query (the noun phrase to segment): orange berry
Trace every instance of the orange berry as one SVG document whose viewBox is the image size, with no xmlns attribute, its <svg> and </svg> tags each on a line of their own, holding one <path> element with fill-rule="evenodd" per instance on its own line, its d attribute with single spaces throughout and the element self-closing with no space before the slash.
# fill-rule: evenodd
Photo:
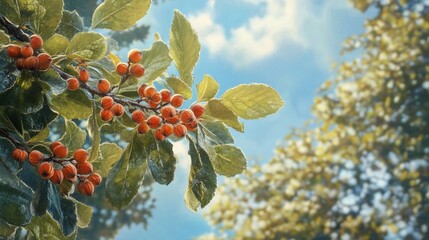
<svg viewBox="0 0 429 240">
<path fill-rule="evenodd" d="M 143 76 L 145 72 L 145 71 L 144 67 L 140 64 L 135 64 L 130 67 L 130 74 L 133 76 L 138 78 Z"/>
<path fill-rule="evenodd" d="M 148 85 L 146 84 L 142 84 L 138 89 L 138 94 L 141 98 L 145 97 L 144 93 L 146 88 Z"/>
<path fill-rule="evenodd" d="M 177 108 L 181 106 L 182 105 L 184 101 L 184 97 L 180 94 L 176 94 L 172 96 L 170 101 L 171 105 Z"/>
<path fill-rule="evenodd" d="M 100 116 L 102 120 L 107 122 L 111 120 L 113 118 L 113 114 L 111 110 L 107 109 L 102 109 L 100 112 Z"/>
<path fill-rule="evenodd" d="M 34 56 L 29 56 L 31 57 L 26 58 L 24 62 L 24 68 L 30 70 L 34 70 L 38 69 L 39 63 L 39 62 L 38 58 Z"/>
<path fill-rule="evenodd" d="M 144 95 L 146 98 L 150 98 L 154 96 L 157 92 L 156 88 L 153 86 L 149 86 L 145 88 Z"/>
<path fill-rule="evenodd" d="M 132 120 L 136 123 L 140 123 L 144 121 L 145 120 L 145 116 L 143 112 L 144 111 L 139 110 L 135 110 L 132 114 L 131 116 Z"/>
<path fill-rule="evenodd" d="M 173 132 L 173 125 L 171 124 L 165 124 L 163 125 L 162 125 L 160 129 L 162 134 L 166 137 L 170 136 Z"/>
<path fill-rule="evenodd" d="M 187 130 L 192 131 L 193 131 L 197 128 L 198 124 L 198 122 L 196 121 L 194 121 L 190 123 L 186 123 L 184 124 L 187 129 Z"/>
<path fill-rule="evenodd" d="M 17 45 L 13 44 L 12 44 L 8 46 L 6 52 L 7 50 L 7 55 L 12 58 L 18 58 L 21 54 L 21 47 Z"/>
<path fill-rule="evenodd" d="M 201 117 L 204 113 L 205 111 L 205 107 L 203 105 L 199 104 L 195 104 L 190 107 L 191 110 L 194 114 L 196 118 L 197 118 Z"/>
<path fill-rule="evenodd" d="M 54 170 L 53 176 L 50 179 L 51 182 L 55 184 L 61 184 L 61 183 L 64 179 L 64 175 L 62 171 L 63 170 L 55 169 Z"/>
<path fill-rule="evenodd" d="M 142 122 L 138 125 L 137 129 L 138 131 L 138 133 L 143 134 L 147 134 L 145 133 L 149 132 L 150 128 L 146 122 Z"/>
<path fill-rule="evenodd" d="M 128 65 L 125 63 L 121 62 L 117 64 L 116 69 L 117 73 L 120 75 L 125 75 L 128 71 Z"/>
<path fill-rule="evenodd" d="M 44 162 L 39 166 L 38 171 L 40 175 L 43 179 L 50 179 L 54 174 L 54 170 L 53 165 L 49 162 Z"/>
<path fill-rule="evenodd" d="M 32 47 L 27 45 L 23 45 L 20 50 L 21 56 L 24 56 L 22 57 L 27 58 L 33 55 L 34 51 Z"/>
<path fill-rule="evenodd" d="M 28 153 L 24 150 L 17 148 L 12 152 L 12 157 L 16 160 L 21 163 L 25 161 L 28 156 Z"/>
<path fill-rule="evenodd" d="M 43 40 L 39 35 L 35 34 L 30 37 L 30 45 L 33 49 L 37 50 L 43 47 Z"/>
<path fill-rule="evenodd" d="M 99 92 L 103 93 L 104 94 L 108 93 L 110 90 L 110 83 L 109 81 L 105 79 L 100 79 L 102 80 L 99 80 L 97 85 Z"/>
<path fill-rule="evenodd" d="M 183 110 L 180 114 L 180 118 L 183 123 L 187 124 L 192 122 L 195 121 L 196 118 L 194 113 L 190 109 L 187 109 Z"/>
<path fill-rule="evenodd" d="M 150 128 L 155 129 L 159 127 L 161 122 L 161 118 L 159 116 L 155 115 L 150 115 L 152 116 L 148 117 L 147 121 L 146 121 Z"/>
<path fill-rule="evenodd" d="M 149 107 L 155 109 L 153 108 L 157 108 L 159 104 L 160 103 L 155 102 L 151 100 L 149 100 L 148 103 Z"/>
<path fill-rule="evenodd" d="M 57 141 L 53 142 L 50 144 L 50 149 L 53 153 L 53 151 L 57 146 L 63 145 L 61 142 Z"/>
<path fill-rule="evenodd" d="M 83 195 L 86 196 L 92 196 L 94 192 L 94 188 L 95 190 L 93 183 L 87 180 L 83 181 L 85 182 L 79 182 L 77 186 L 77 191 Z"/>
<path fill-rule="evenodd" d="M 39 63 L 38 70 L 40 71 L 44 71 L 48 70 L 51 66 L 52 62 L 52 58 L 49 54 L 45 53 L 42 53 L 37 56 Z"/>
<path fill-rule="evenodd" d="M 56 157 L 60 158 L 64 158 L 67 157 L 68 153 L 68 149 L 67 147 L 63 145 L 58 145 L 60 146 L 55 147 L 53 151 L 53 153 Z"/>
<path fill-rule="evenodd" d="M 175 115 L 174 117 L 167 118 L 165 119 L 168 123 L 175 124 L 179 122 L 180 122 L 180 117 L 179 115 Z"/>
<path fill-rule="evenodd" d="M 101 184 L 102 180 L 102 179 L 101 175 L 97 173 L 95 173 L 91 174 L 88 178 L 88 182 L 89 180 L 92 184 L 93 182 L 93 185 L 97 186 Z"/>
<path fill-rule="evenodd" d="M 157 104 L 161 103 L 162 98 L 160 93 L 158 92 L 157 92 L 151 97 L 151 101 L 155 104 L 155 103 Z"/>
<path fill-rule="evenodd" d="M 81 68 L 83 69 L 80 69 L 79 76 L 80 82 L 81 80 L 84 84 L 85 83 L 89 80 L 90 76 L 89 72 L 85 69 Z"/>
<path fill-rule="evenodd" d="M 70 78 L 68 79 L 67 80 L 67 87 L 69 90 L 74 91 L 78 89 L 80 85 L 79 81 L 75 78 Z"/>
<path fill-rule="evenodd" d="M 137 63 L 141 61 L 142 59 L 142 55 L 141 51 L 140 51 L 137 49 L 133 49 L 128 52 L 128 57 L 129 61 L 133 63 Z"/>
<path fill-rule="evenodd" d="M 119 117 L 123 115 L 125 110 L 125 109 L 121 104 L 117 103 L 113 105 L 111 109 L 110 109 L 115 116 Z"/>
<path fill-rule="evenodd" d="M 177 109 L 172 106 L 165 106 L 161 108 L 161 112 L 162 118 L 163 116 L 166 120 L 167 119 L 174 117 L 177 113 L 176 110 Z"/>
<path fill-rule="evenodd" d="M 112 97 L 108 96 L 104 96 L 101 100 L 101 104 L 104 110 L 105 109 L 109 109 L 114 105 L 114 101 Z"/>
<path fill-rule="evenodd" d="M 36 165 L 40 163 L 44 158 L 43 152 L 42 154 L 41 152 L 37 150 L 34 150 L 30 152 L 29 157 L 29 161 L 32 165 Z"/>
<path fill-rule="evenodd" d="M 78 163 L 81 163 L 87 161 L 89 157 L 89 154 L 87 150 L 83 149 L 78 149 L 74 152 L 73 157 Z"/>
<path fill-rule="evenodd" d="M 162 141 L 166 138 L 165 137 L 162 133 L 160 129 L 159 129 L 155 131 L 155 137 L 158 141 Z"/>
<path fill-rule="evenodd" d="M 25 59 L 21 58 L 16 60 L 16 65 L 17 69 L 21 70 L 25 68 Z"/>
<path fill-rule="evenodd" d="M 167 89 L 163 89 L 160 91 L 161 97 L 161 101 L 165 103 L 170 102 L 171 94 L 171 92 Z"/>
<path fill-rule="evenodd" d="M 187 132 L 187 130 L 186 126 L 185 126 L 181 124 L 177 125 L 173 127 L 173 132 L 175 136 L 180 138 L 185 136 Z"/>
<path fill-rule="evenodd" d="M 63 174 L 65 179 L 72 181 L 76 181 L 77 179 L 77 171 L 76 167 L 72 164 L 68 164 L 68 165 L 63 166 L 62 171 Z"/>
<path fill-rule="evenodd" d="M 78 163 L 76 164 L 77 172 L 78 174 L 87 175 L 92 173 L 93 171 L 93 165 L 89 162 L 80 162 L 82 163 Z"/>
</svg>

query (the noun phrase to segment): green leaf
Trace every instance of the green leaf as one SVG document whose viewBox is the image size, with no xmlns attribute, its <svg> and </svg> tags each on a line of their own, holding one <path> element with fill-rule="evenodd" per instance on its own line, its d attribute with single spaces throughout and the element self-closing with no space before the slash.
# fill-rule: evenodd
<svg viewBox="0 0 429 240">
<path fill-rule="evenodd" d="M 82 32 L 78 33 L 71 39 L 67 49 L 66 50 L 67 57 L 71 59 L 84 59 L 97 60 L 101 59 L 105 56 L 107 49 L 107 44 L 106 40 L 104 36 L 98 33 L 92 32 Z"/>
<path fill-rule="evenodd" d="M 151 83 L 158 77 L 165 72 L 170 65 L 172 60 L 171 56 L 169 55 L 169 51 L 168 47 L 164 42 L 160 41 L 156 41 L 149 50 L 142 50 L 142 59 L 141 63 L 145 69 L 145 73 L 142 78 L 144 83 Z"/>
<path fill-rule="evenodd" d="M 51 55 L 61 54 L 65 53 L 66 50 L 69 44 L 69 42 L 68 38 L 62 35 L 58 34 L 55 34 L 52 36 L 44 42 L 44 50 Z"/>
<path fill-rule="evenodd" d="M 34 197 L 32 203 L 32 209 L 33 209 L 36 216 L 39 216 L 44 215 L 51 204 L 59 204 L 58 202 L 59 200 L 57 195 L 55 195 L 59 192 L 53 187 L 55 187 L 50 181 L 42 179 L 32 172 L 33 178 L 33 183 L 35 180 L 38 184 L 38 188 L 33 188 L 35 191 Z M 29 169 L 24 169 L 27 170 L 31 170 Z"/>
<path fill-rule="evenodd" d="M 76 235 L 76 233 L 75 233 L 68 237 L 64 236 L 63 232 L 61 230 L 59 223 L 53 219 L 51 215 L 47 214 L 46 214 L 42 216 L 36 216 L 32 219 L 30 224 L 25 227 L 37 240 L 49 239 L 52 240 L 71 240 L 75 239 Z"/>
<path fill-rule="evenodd" d="M 2 239 L 8 239 L 15 234 L 16 227 L 11 225 L 0 219 L 0 238 L 3 237 Z"/>
<path fill-rule="evenodd" d="M 223 105 L 221 101 L 217 99 L 212 99 L 210 100 L 209 100 L 206 106 L 206 111 L 204 116 L 206 116 L 214 118 L 221 121 L 227 125 L 240 132 L 244 132 L 244 125 L 238 121 L 238 117 L 230 110 L 224 105 Z"/>
<path fill-rule="evenodd" d="M 92 163 L 97 172 L 103 177 L 107 177 L 112 167 L 121 157 L 123 150 L 119 146 L 114 143 L 102 143 L 100 146 L 100 151 L 101 153 L 99 157 L 95 160 Z"/>
<path fill-rule="evenodd" d="M 226 176 L 231 177 L 243 172 L 246 168 L 247 163 L 244 155 L 240 149 L 232 145 L 218 145 L 214 147 L 216 153 L 216 157 L 212 158 L 213 167 L 218 174 Z"/>
<path fill-rule="evenodd" d="M 148 162 L 149 168 L 155 181 L 161 184 L 167 185 L 173 180 L 176 167 L 176 159 L 174 155 L 173 149 L 173 145 L 168 141 L 157 141 L 154 136 L 153 131 L 143 135 L 142 141 L 144 144 L 145 150 L 148 157 Z"/>
<path fill-rule="evenodd" d="M 55 219 L 60 225 L 62 231 L 65 236 L 69 236 L 73 234 L 77 229 L 77 219 L 76 206 L 74 202 L 70 199 L 65 197 L 60 197 L 60 192 L 59 194 L 58 188 L 55 188 L 56 192 L 55 195 L 58 199 L 54 203 L 56 204 L 51 204 L 48 210 L 52 215 L 53 219 Z"/>
<path fill-rule="evenodd" d="M 99 127 L 99 123 L 101 120 L 98 113 L 98 109 L 95 103 L 94 101 L 93 106 L 92 115 L 88 118 L 88 125 L 87 129 L 90 137 L 92 141 L 90 154 L 89 157 L 88 161 L 94 161 L 94 160 L 99 158 L 100 154 L 100 150 L 101 136 Z"/>
<path fill-rule="evenodd" d="M 137 21 L 144 17 L 151 4 L 151 0 L 106 0 L 96 8 L 93 14 L 92 21 L 92 29 L 97 28 L 105 28 L 117 31 L 125 30 L 135 25 Z"/>
<path fill-rule="evenodd" d="M 15 146 L 12 142 L 5 138 L 1 137 L 0 138 L 0 150 L 1 148 L 0 155 L 0 160 L 1 164 L 8 169 L 11 173 L 16 174 L 20 168 L 20 164 L 15 160 L 12 157 L 12 153 L 15 148 Z"/>
<path fill-rule="evenodd" d="M 178 78 L 174 77 L 168 77 L 166 80 L 167 84 L 172 88 L 175 93 L 183 95 L 184 98 L 186 99 L 190 99 L 192 96 L 192 89 L 184 82 Z"/>
<path fill-rule="evenodd" d="M 188 207 L 195 211 L 197 210 L 198 206 L 195 202 L 197 199 L 202 209 L 209 203 L 214 196 L 217 184 L 216 179 L 216 174 L 214 170 L 208 153 L 197 143 L 190 139 L 189 140 L 189 154 L 191 157 L 192 164 L 189 176 L 188 190 L 185 196 L 185 201 Z"/>
<path fill-rule="evenodd" d="M 82 90 L 79 89 L 75 91 L 67 91 L 57 96 L 53 96 L 51 100 L 51 104 L 52 108 L 66 118 L 71 119 L 76 119 L 74 118 L 80 119 L 87 118 L 92 112 L 92 102 Z"/>
<path fill-rule="evenodd" d="M 50 133 L 50 129 L 47 127 L 45 128 L 37 134 L 29 139 L 28 142 L 32 143 L 36 142 L 43 141 L 48 138 Z"/>
<path fill-rule="evenodd" d="M 214 80 L 211 76 L 206 74 L 201 82 L 197 84 L 197 88 L 198 96 L 197 101 L 208 101 L 216 96 L 217 93 L 219 89 L 219 85 L 216 80 Z"/>
<path fill-rule="evenodd" d="M 274 113 L 278 111 L 284 104 L 284 103 L 279 94 L 275 89 L 270 86 L 263 84 L 243 84 L 226 91 L 220 99 L 223 104 L 228 108 L 236 115 L 242 118 L 247 119 L 256 119 L 261 118 Z"/>
<path fill-rule="evenodd" d="M 68 149 L 69 151 L 69 155 L 72 155 L 75 150 L 82 148 L 83 144 L 85 143 L 86 137 L 87 135 L 85 131 L 77 126 L 73 121 L 67 120 L 65 122 L 65 131 L 63 135 L 59 141 L 65 145 Z"/>
<path fill-rule="evenodd" d="M 63 0 L 37 0 L 40 5 L 46 11 L 36 11 L 36 12 L 32 19 L 31 24 L 35 32 L 39 34 L 42 38 L 46 39 L 54 34 L 61 21 L 62 17 L 62 10 L 64 5 Z"/>
<path fill-rule="evenodd" d="M 20 71 L 18 71 L 14 62 L 14 60 L 7 56 L 6 52 L 7 51 L 4 50 L 0 51 L 0 67 L 1 65 L 0 72 L 0 80 L 1 78 L 0 85 L 0 93 L 4 92 L 13 87 L 17 78 L 20 76 Z"/>
<path fill-rule="evenodd" d="M 33 73 L 33 76 L 41 83 L 47 84 L 54 95 L 58 95 L 62 93 L 67 89 L 67 85 L 65 81 L 60 77 L 58 73 L 51 69 L 46 70 L 48 71 L 37 72 Z"/>
<path fill-rule="evenodd" d="M 63 15 L 59 26 L 57 29 L 57 33 L 58 33 L 68 38 L 68 39 L 72 39 L 74 36 L 76 34 L 83 31 L 84 29 L 84 25 L 83 20 L 79 15 L 77 11 L 72 11 L 63 10 Z"/>
<path fill-rule="evenodd" d="M 23 23 L 29 19 L 37 12 L 40 14 L 44 14 L 45 10 L 38 2 L 37 0 L 0 0 L 0 13 L 5 16 L 15 24 L 19 25 Z"/>
<path fill-rule="evenodd" d="M 78 201 L 74 199 L 71 200 L 76 204 L 77 214 L 77 226 L 81 228 L 83 228 L 88 227 L 91 221 L 93 211 L 91 207 Z"/>
<path fill-rule="evenodd" d="M 124 207 L 131 203 L 142 183 L 147 167 L 147 155 L 144 149 L 144 145 L 140 138 L 138 133 L 134 130 L 134 135 L 132 140 L 123 153 L 119 161 L 115 163 L 106 180 L 106 197 L 113 206 L 119 209 Z"/>
<path fill-rule="evenodd" d="M 88 64 L 88 65 L 96 69 L 100 79 L 103 78 L 107 79 L 111 84 L 112 85 L 118 84 L 120 82 L 121 78 L 116 72 L 111 72 L 105 68 L 102 64 L 93 62 L 92 62 Z M 113 68 L 116 66 L 112 66 Z"/>
<path fill-rule="evenodd" d="M 229 132 L 227 127 L 221 122 L 207 119 L 206 119 L 200 123 L 200 130 L 201 128 L 203 135 L 204 133 L 204 140 L 208 143 L 212 145 L 233 144 L 234 140 L 232 136 Z"/>
<path fill-rule="evenodd" d="M 10 38 L 9 35 L 7 35 L 4 31 L 0 30 L 0 46 L 6 44 L 10 42 Z"/>
<path fill-rule="evenodd" d="M 192 86 L 194 79 L 193 70 L 199 58 L 201 47 L 198 37 L 195 31 L 191 26 L 189 22 L 182 13 L 175 9 L 174 17 L 170 33 L 170 52 L 177 69 L 180 75 L 180 77 L 187 85 Z"/>
</svg>

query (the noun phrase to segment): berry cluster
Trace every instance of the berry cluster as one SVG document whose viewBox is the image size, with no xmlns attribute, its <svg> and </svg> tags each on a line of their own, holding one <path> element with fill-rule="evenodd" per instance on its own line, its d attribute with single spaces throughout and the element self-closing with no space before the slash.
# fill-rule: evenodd
<svg viewBox="0 0 429 240">
<path fill-rule="evenodd" d="M 92 164 L 88 162 L 89 154 L 85 149 L 79 149 L 74 152 L 72 157 L 68 158 L 68 148 L 60 142 L 56 141 L 51 144 L 50 148 L 52 155 L 48 157 L 38 150 L 33 150 L 28 153 L 27 151 L 17 148 L 13 150 L 12 157 L 17 161 L 22 163 L 28 158 L 29 163 L 37 167 L 39 175 L 44 179 L 48 179 L 55 184 L 61 184 L 64 179 L 74 182 L 79 181 L 76 188 L 79 193 L 86 196 L 90 196 L 93 194 L 95 186 L 100 185 L 102 178 L 99 173 L 94 173 Z"/>
<path fill-rule="evenodd" d="M 37 54 L 37 50 L 41 49 L 43 46 L 43 42 L 42 38 L 38 35 L 32 35 L 30 38 L 30 43 L 22 46 L 14 45 L 16 44 L 11 44 L 8 46 L 6 51 L 8 56 L 16 60 L 15 62 L 16 66 L 19 70 L 29 70 L 34 71 L 32 70 L 44 71 L 48 70 L 51 66 L 52 62 L 52 58 L 48 53 L 43 53 Z"/>
<path fill-rule="evenodd" d="M 143 76 L 145 72 L 145 71 L 144 67 L 140 64 L 139 63 L 142 59 L 142 53 L 137 49 L 133 49 L 129 51 L 128 56 L 128 63 L 123 63 L 125 62 L 118 63 L 116 67 L 116 71 L 119 75 L 124 76 L 128 76 L 130 75 L 138 78 Z"/>
</svg>

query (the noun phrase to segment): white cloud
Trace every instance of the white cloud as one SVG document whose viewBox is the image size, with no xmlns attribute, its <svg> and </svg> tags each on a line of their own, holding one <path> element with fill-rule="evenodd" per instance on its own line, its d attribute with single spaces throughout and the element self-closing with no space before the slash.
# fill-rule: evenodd
<svg viewBox="0 0 429 240">
<path fill-rule="evenodd" d="M 211 55 L 226 57 L 228 61 L 234 64 L 238 67 L 244 67 L 277 54 L 288 54 L 284 49 L 290 47 L 314 50 L 318 54 L 326 58 L 332 49 L 330 39 L 335 36 L 335 25 L 332 21 L 332 16 L 336 11 L 343 10 L 350 7 L 341 0 L 333 0 L 327 1 L 322 4 L 316 5 L 315 0 L 234 0 L 244 4 L 248 4 L 259 5 L 256 7 L 264 7 L 263 13 L 259 16 L 253 16 L 240 26 L 232 29 L 227 29 L 216 21 L 216 0 L 209 0 L 207 6 L 203 10 L 190 15 L 190 20 L 198 32 L 202 42 L 208 49 Z"/>
</svg>

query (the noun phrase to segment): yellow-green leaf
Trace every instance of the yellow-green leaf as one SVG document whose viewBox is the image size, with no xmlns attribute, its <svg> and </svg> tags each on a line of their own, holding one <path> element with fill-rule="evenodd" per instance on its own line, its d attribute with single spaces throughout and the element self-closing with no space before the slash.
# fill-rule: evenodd
<svg viewBox="0 0 429 240">
<path fill-rule="evenodd" d="M 94 169 L 96 169 L 96 172 L 100 174 L 103 177 L 107 177 L 107 176 L 113 165 L 114 164 L 120 159 L 122 153 L 122 149 L 117 145 L 113 143 L 104 143 L 100 145 L 100 156 L 95 160 L 91 163 L 94 165 Z"/>
<path fill-rule="evenodd" d="M 125 30 L 135 25 L 137 21 L 144 17 L 151 4 L 151 0 L 106 0 L 96 8 L 93 15 L 92 20 L 92 29 L 97 28 L 105 28 L 117 31 Z"/>
<path fill-rule="evenodd" d="M 55 34 L 46 40 L 44 44 L 44 48 L 46 52 L 52 55 L 55 55 L 61 53 L 65 53 L 66 50 L 69 44 L 69 39 L 64 36 L 59 34 Z"/>
<path fill-rule="evenodd" d="M 72 155 L 74 151 L 82 147 L 85 142 L 87 134 L 84 130 L 80 128 L 72 121 L 67 120 L 66 122 L 65 120 L 65 132 L 64 134 L 59 141 L 65 145 L 67 147 L 69 151 L 69 155 Z"/>
<path fill-rule="evenodd" d="M 142 50 L 142 59 L 141 63 L 145 69 L 145 73 L 142 78 L 144 83 L 151 83 L 158 77 L 163 73 L 164 73 L 169 66 L 172 60 L 171 56 L 169 55 L 169 51 L 168 47 L 164 42 L 160 41 L 156 41 L 149 50 Z"/>
<path fill-rule="evenodd" d="M 92 112 L 92 105 L 91 101 L 85 94 L 82 90 L 79 89 L 75 91 L 67 91 L 57 96 L 52 96 L 51 105 L 52 109 L 58 112 L 64 117 L 69 119 L 73 119 L 77 118 L 80 119 L 87 118 Z"/>
<path fill-rule="evenodd" d="M 61 21 L 62 17 L 62 12 L 64 4 L 62 0 L 38 0 L 38 2 L 46 11 L 36 11 L 36 12 L 32 19 L 31 24 L 35 31 L 37 33 L 45 39 L 48 38 L 54 34 Z"/>
<path fill-rule="evenodd" d="M 211 117 L 219 120 L 223 122 L 227 125 L 240 132 L 244 132 L 244 128 L 243 124 L 238 121 L 238 117 L 230 110 L 224 105 L 223 105 L 221 101 L 217 99 L 212 99 L 207 103 L 206 107 L 206 111 L 204 116 Z"/>
<path fill-rule="evenodd" d="M 107 49 L 107 45 L 106 40 L 104 36 L 98 33 L 92 32 L 82 32 L 76 34 L 70 41 L 69 45 L 66 51 L 67 57 L 73 59 L 79 58 L 84 59 L 99 60 L 105 56 Z"/>
<path fill-rule="evenodd" d="M 199 58 L 201 47 L 197 34 L 183 14 L 176 10 L 174 13 L 174 17 L 170 33 L 170 52 L 177 69 L 180 75 L 180 77 L 187 85 L 191 86 L 194 80 L 193 70 Z"/>
<path fill-rule="evenodd" d="M 270 86 L 263 84 L 243 84 L 226 91 L 220 99 L 222 103 L 236 115 L 242 118 L 247 119 L 256 119 L 261 118 L 274 113 L 278 111 L 284 104 L 284 103 L 279 94 L 275 89 Z"/>
<path fill-rule="evenodd" d="M 217 93 L 219 89 L 219 85 L 216 80 L 214 80 L 211 76 L 206 74 L 201 82 L 197 84 L 198 99 L 196 100 L 201 101 L 208 101 L 216 96 Z"/>
<path fill-rule="evenodd" d="M 9 37 L 4 31 L 0 30 L 0 46 L 6 44 L 10 42 L 10 38 Z"/>
<path fill-rule="evenodd" d="M 91 221 L 92 215 L 92 211 L 93 213 L 92 207 L 89 206 L 78 201 L 73 199 L 73 201 L 76 205 L 77 215 L 77 226 L 81 228 L 83 228 L 88 227 Z"/>
<path fill-rule="evenodd" d="M 175 93 L 183 95 L 184 98 L 186 99 L 190 99 L 192 96 L 192 89 L 184 82 L 178 78 L 176 77 L 168 77 L 166 80 L 167 84 L 172 88 Z"/>
<path fill-rule="evenodd" d="M 217 174 L 224 175 L 224 176 L 231 177 L 243 172 L 246 168 L 247 162 L 246 164 L 246 159 L 244 155 L 240 149 L 232 145 L 218 145 L 214 147 L 216 152 L 216 156 L 212 160 L 213 166 Z"/>
</svg>

